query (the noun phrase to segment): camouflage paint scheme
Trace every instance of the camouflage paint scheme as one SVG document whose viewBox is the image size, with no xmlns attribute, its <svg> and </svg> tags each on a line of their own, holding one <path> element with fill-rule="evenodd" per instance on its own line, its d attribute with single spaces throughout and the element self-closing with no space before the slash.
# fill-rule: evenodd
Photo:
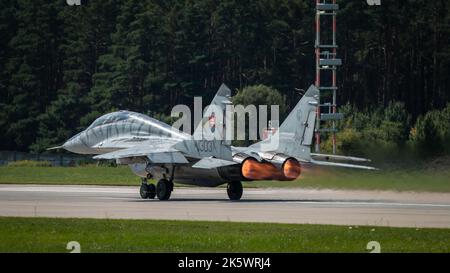
<svg viewBox="0 0 450 273">
<path fill-rule="evenodd" d="M 371 167 L 344 163 L 330 162 L 329 159 L 351 161 L 369 161 L 361 158 L 315 154 L 311 154 L 311 147 L 318 103 L 319 90 L 312 84 L 305 94 L 271 138 L 259 142 L 247 147 L 235 147 L 223 140 L 214 140 L 198 139 L 197 134 L 202 133 L 202 121 L 192 135 L 186 134 L 169 125 L 145 115 L 129 111 L 120 111 L 107 114 L 94 121 L 87 129 L 72 137 L 61 146 L 54 148 L 62 148 L 75 153 L 84 154 L 95 154 L 94 159 L 114 159 L 117 163 L 129 165 L 135 174 L 143 178 L 164 179 L 181 183 L 212 187 L 232 181 L 248 180 L 241 176 L 240 169 L 245 160 L 251 158 L 259 162 L 267 162 L 279 167 L 288 159 L 294 159 L 303 164 L 312 164 L 369 169 L 375 169 Z M 230 104 L 231 90 L 223 84 L 218 91 L 211 104 L 224 110 L 226 105 Z M 277 146 L 270 145 L 271 139 L 278 139 Z M 327 159 L 322 161 L 316 159 Z"/>
</svg>

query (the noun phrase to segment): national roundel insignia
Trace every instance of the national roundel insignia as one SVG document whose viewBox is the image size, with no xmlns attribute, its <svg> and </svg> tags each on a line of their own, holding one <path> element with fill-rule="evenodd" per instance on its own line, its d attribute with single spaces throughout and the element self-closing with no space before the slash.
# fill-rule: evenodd
<svg viewBox="0 0 450 273">
<path fill-rule="evenodd" d="M 212 132 L 216 131 L 215 130 L 216 120 L 215 114 L 213 111 L 210 116 L 209 115 L 208 120 L 209 126 Z"/>
</svg>

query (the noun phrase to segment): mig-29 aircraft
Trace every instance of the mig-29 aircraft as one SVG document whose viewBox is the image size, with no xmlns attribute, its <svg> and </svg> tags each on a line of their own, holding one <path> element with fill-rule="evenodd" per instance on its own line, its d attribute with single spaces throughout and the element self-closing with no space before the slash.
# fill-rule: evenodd
<svg viewBox="0 0 450 273">
<path fill-rule="evenodd" d="M 168 200 L 173 190 L 174 182 L 199 186 L 213 187 L 227 183 L 227 192 L 230 200 L 239 200 L 243 192 L 242 181 L 269 180 L 295 180 L 300 176 L 302 164 L 308 164 L 367 169 L 374 169 L 373 167 L 344 163 L 330 162 L 329 159 L 361 162 L 370 161 L 362 158 L 310 153 L 313 136 L 319 90 L 312 84 L 302 98 L 271 137 L 247 147 L 233 147 L 227 141 L 194 137 L 206 132 L 204 125 L 209 123 L 201 121 L 192 135 L 180 131 L 169 125 L 145 115 L 129 111 L 118 111 L 104 115 L 95 120 L 88 128 L 69 139 L 61 146 L 50 148 L 55 149 L 61 148 L 77 154 L 93 154 L 95 159 L 115 160 L 119 164 L 129 165 L 132 171 L 141 178 L 140 196 L 145 199 L 157 196 L 159 200 Z M 225 109 L 230 103 L 231 90 L 223 84 L 218 91 L 211 104 L 219 109 Z M 147 179 L 154 179 L 158 181 L 156 185 L 148 183 Z M 270 142 L 276 138 L 275 146 Z"/>
</svg>

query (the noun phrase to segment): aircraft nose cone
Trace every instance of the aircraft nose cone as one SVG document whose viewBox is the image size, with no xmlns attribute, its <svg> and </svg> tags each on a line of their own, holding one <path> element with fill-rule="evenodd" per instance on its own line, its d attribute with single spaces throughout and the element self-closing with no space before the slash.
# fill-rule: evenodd
<svg viewBox="0 0 450 273">
<path fill-rule="evenodd" d="M 84 153 L 87 147 L 81 142 L 79 135 L 76 135 L 64 143 L 62 146 L 64 149 L 74 153 Z"/>
<path fill-rule="evenodd" d="M 71 140 L 69 140 L 63 144 L 63 148 L 71 152 L 77 153 L 75 152 L 77 152 L 82 148 L 80 144 L 75 141 Z"/>
</svg>

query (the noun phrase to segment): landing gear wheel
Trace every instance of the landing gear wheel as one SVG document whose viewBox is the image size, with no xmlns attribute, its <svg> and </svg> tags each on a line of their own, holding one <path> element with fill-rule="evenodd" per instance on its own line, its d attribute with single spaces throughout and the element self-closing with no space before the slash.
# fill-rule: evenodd
<svg viewBox="0 0 450 273">
<path fill-rule="evenodd" d="M 240 200 L 241 196 L 242 196 L 243 190 L 242 183 L 239 181 L 232 181 L 234 182 L 229 182 L 227 186 L 227 193 L 230 200 Z"/>
<path fill-rule="evenodd" d="M 168 200 L 170 197 L 171 193 L 173 189 L 173 183 L 165 179 L 162 179 L 158 181 L 156 188 L 156 194 L 159 200 Z"/>
<path fill-rule="evenodd" d="M 154 199 L 156 195 L 156 188 L 154 184 L 152 184 L 142 183 L 140 187 L 140 195 L 142 199 L 148 199 L 146 198 L 153 199 Z"/>
<path fill-rule="evenodd" d="M 154 199 L 156 195 L 156 186 L 153 184 L 148 184 L 148 198 L 150 199 Z"/>
<path fill-rule="evenodd" d="M 147 184 L 142 183 L 140 187 L 140 195 L 142 199 L 145 199 L 149 198 L 149 189 L 148 191 L 149 185 Z"/>
</svg>

